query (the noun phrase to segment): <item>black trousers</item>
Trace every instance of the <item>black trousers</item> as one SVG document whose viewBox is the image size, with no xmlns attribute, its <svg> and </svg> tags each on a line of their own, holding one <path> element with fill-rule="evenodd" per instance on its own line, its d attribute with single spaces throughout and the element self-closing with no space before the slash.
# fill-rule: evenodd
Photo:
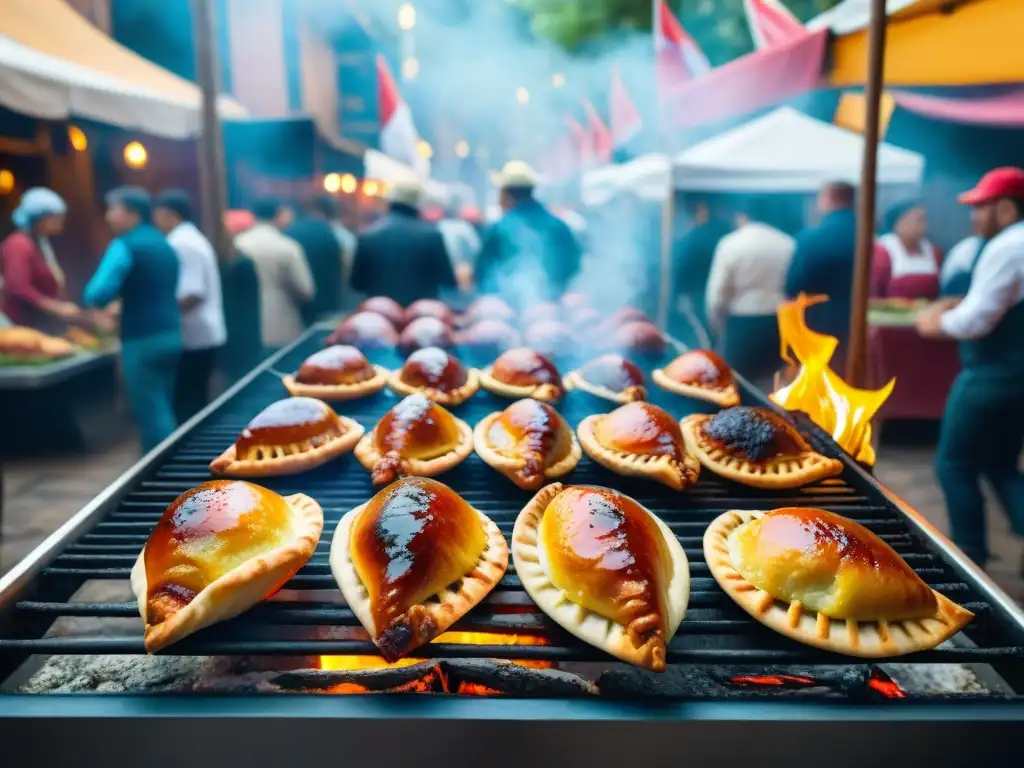
<svg viewBox="0 0 1024 768">
<path fill-rule="evenodd" d="M 212 376 L 215 368 L 219 347 L 199 350 L 184 350 L 181 356 L 175 383 L 174 402 L 175 411 L 179 425 L 183 423 L 204 407 L 209 401 Z"/>
</svg>

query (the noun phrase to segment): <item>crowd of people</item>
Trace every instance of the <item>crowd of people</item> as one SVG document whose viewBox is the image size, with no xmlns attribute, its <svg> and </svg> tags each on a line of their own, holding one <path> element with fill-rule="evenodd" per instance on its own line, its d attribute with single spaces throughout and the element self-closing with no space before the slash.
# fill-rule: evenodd
<svg viewBox="0 0 1024 768">
<path fill-rule="evenodd" d="M 68 298 L 63 272 L 50 241 L 62 232 L 68 207 L 54 191 L 39 187 L 25 192 L 14 217 L 15 231 L 0 244 L 0 316 L 12 323 L 61 334 L 70 324 L 119 331 L 124 389 L 145 451 L 156 446 L 209 401 L 217 368 L 228 381 L 238 378 L 266 356 L 297 339 L 312 322 L 353 309 L 364 295 L 384 295 L 406 305 L 420 298 L 451 298 L 481 285 L 493 290 L 518 272 L 522 299 L 560 294 L 580 266 L 580 246 L 567 225 L 535 200 L 536 174 L 525 164 L 512 162 L 498 179 L 503 217 L 485 234 L 453 211 L 434 222 L 423 216 L 424 192 L 420 184 L 401 182 L 389 186 L 387 212 L 357 236 L 342 223 L 338 200 L 324 195 L 308 200 L 297 215 L 294 206 L 279 200 L 260 200 L 248 211 L 231 211 L 224 224 L 232 238 L 232 252 L 219 259 L 214 247 L 195 223 L 195 211 L 189 196 L 181 190 L 166 190 L 155 196 L 138 187 L 120 187 L 106 195 L 106 220 L 113 237 L 76 305 Z"/>
</svg>

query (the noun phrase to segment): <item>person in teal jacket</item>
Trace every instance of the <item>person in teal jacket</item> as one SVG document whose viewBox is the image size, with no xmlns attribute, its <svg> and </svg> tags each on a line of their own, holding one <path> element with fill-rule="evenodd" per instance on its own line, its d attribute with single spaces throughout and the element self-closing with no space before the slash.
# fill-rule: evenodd
<svg viewBox="0 0 1024 768">
<path fill-rule="evenodd" d="M 106 219 L 115 235 L 84 292 L 84 305 L 92 307 L 104 307 L 119 299 L 121 304 L 120 332 L 123 374 L 128 401 L 138 427 L 144 452 L 148 452 L 172 433 L 177 425 L 173 404 L 175 376 L 182 349 L 179 308 L 176 297 L 179 269 L 178 257 L 163 235 L 150 223 L 151 199 L 146 191 L 137 187 L 122 187 L 108 193 Z"/>
<path fill-rule="evenodd" d="M 945 299 L 918 314 L 917 329 L 923 337 L 958 339 L 962 369 L 951 388 L 942 421 L 935 473 L 946 498 L 953 541 L 981 566 L 988 560 L 984 499 L 980 482 L 984 476 L 1007 513 L 1015 533 L 1024 537 L 1024 477 L 1018 465 L 1024 443 L 1024 169 L 1001 167 L 984 176 L 975 188 L 960 197 L 960 201 L 973 207 L 972 216 L 975 229 L 986 242 L 958 287 L 964 299 Z"/>
</svg>

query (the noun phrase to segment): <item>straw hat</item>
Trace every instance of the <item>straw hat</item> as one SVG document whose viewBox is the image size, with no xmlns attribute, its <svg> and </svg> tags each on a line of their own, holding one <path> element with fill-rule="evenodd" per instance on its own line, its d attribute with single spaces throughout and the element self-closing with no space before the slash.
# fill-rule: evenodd
<svg viewBox="0 0 1024 768">
<path fill-rule="evenodd" d="M 419 208 L 421 204 L 423 196 L 423 187 L 419 182 L 407 179 L 403 179 L 394 181 L 390 183 L 387 191 L 387 198 L 389 202 L 409 206 L 415 208 Z"/>
<path fill-rule="evenodd" d="M 531 188 L 536 187 L 539 181 L 538 175 L 531 166 L 522 161 L 512 160 L 505 164 L 501 171 L 492 174 L 492 182 L 498 189 L 511 188 Z"/>
</svg>

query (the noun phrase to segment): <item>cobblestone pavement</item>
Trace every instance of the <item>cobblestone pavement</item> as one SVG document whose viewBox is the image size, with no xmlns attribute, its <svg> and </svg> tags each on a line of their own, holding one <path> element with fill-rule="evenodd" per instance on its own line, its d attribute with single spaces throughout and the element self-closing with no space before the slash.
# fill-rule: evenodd
<svg viewBox="0 0 1024 768">
<path fill-rule="evenodd" d="M 138 457 L 138 446 L 129 439 L 102 453 L 86 456 L 13 462 L 5 466 L 5 491 L 3 537 L 0 547 L 0 573 L 5 572 L 129 467 Z M 876 477 L 943 531 L 948 531 L 943 499 L 932 474 L 933 449 L 929 446 L 882 445 Z M 1018 578 L 1024 544 L 1012 536 L 1005 516 L 992 504 L 989 513 L 990 538 L 996 558 L 988 567 L 991 577 L 1018 601 L 1024 603 L 1024 582 Z"/>
</svg>

